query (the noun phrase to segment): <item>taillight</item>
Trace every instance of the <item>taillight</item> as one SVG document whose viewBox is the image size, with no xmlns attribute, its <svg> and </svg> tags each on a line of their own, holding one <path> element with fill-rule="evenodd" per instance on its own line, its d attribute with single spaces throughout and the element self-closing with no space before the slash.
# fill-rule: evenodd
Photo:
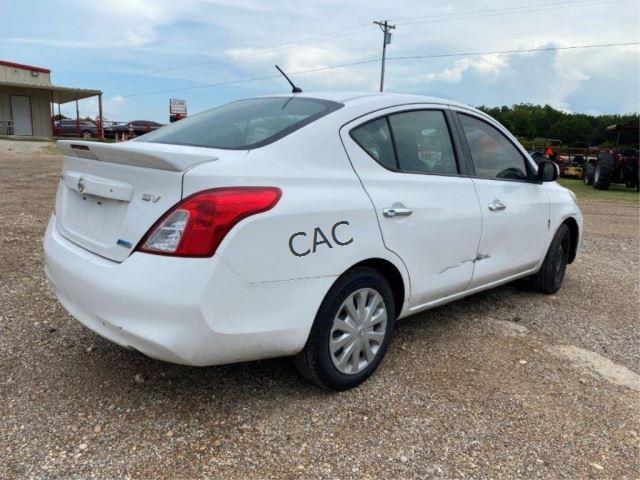
<svg viewBox="0 0 640 480">
<path fill-rule="evenodd" d="M 247 217 L 273 208 L 281 197 L 281 190 L 273 187 L 230 187 L 202 191 L 186 198 L 170 210 L 152 227 L 139 244 L 138 250 L 143 252 L 176 256 L 195 257 L 211 257 L 225 236 L 238 222 Z"/>
</svg>

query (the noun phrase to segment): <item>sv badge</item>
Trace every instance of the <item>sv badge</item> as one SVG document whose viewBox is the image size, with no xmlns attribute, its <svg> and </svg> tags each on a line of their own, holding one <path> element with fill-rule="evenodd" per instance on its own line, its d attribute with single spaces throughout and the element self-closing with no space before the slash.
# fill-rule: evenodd
<svg viewBox="0 0 640 480">
<path fill-rule="evenodd" d="M 142 200 L 148 202 L 156 203 L 160 200 L 161 196 L 162 195 L 148 194 L 150 193 L 146 193 L 142 194 Z"/>
</svg>

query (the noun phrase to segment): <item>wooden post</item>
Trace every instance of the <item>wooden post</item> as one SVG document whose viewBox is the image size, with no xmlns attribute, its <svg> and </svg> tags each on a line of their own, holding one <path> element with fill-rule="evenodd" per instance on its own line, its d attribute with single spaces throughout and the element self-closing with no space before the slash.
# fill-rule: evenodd
<svg viewBox="0 0 640 480">
<path fill-rule="evenodd" d="M 52 138 L 54 136 L 55 124 L 54 115 L 55 117 L 55 108 L 53 98 L 53 90 L 51 90 L 50 93 L 50 101 L 51 121 L 51 134 Z"/>
</svg>

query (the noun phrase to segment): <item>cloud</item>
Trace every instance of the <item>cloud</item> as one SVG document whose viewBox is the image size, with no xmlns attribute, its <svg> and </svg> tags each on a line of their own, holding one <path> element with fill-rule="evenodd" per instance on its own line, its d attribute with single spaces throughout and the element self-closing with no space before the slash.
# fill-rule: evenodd
<svg viewBox="0 0 640 480">
<path fill-rule="evenodd" d="M 507 62 L 505 57 L 496 55 L 483 55 L 482 57 L 474 59 L 472 58 L 464 58 L 455 61 L 451 67 L 447 67 L 439 72 L 426 74 L 426 81 L 433 81 L 460 82 L 466 72 L 470 71 L 474 71 L 480 76 L 488 78 L 498 76 L 502 69 L 506 66 Z"/>
<path fill-rule="evenodd" d="M 323 88 L 345 88 L 350 89 L 367 88 L 371 86 L 370 75 L 364 69 L 328 69 L 324 71 L 320 69 L 336 65 L 348 64 L 356 60 L 354 54 L 334 45 L 315 46 L 311 45 L 305 45 L 283 51 L 258 49 L 230 49 L 224 53 L 236 64 L 245 67 L 251 67 L 264 72 L 275 73 L 274 64 L 278 64 L 286 73 L 296 77 L 297 72 L 304 72 L 310 70 L 319 70 L 315 72 L 310 72 L 304 75 L 305 90 Z"/>
</svg>

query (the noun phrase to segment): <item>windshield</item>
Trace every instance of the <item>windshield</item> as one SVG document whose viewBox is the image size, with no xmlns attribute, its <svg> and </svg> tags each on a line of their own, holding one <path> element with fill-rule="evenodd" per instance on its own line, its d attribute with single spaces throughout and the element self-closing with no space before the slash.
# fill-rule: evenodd
<svg viewBox="0 0 640 480">
<path fill-rule="evenodd" d="M 135 140 L 145 142 L 196 146 L 225 149 L 249 149 L 256 148 L 269 144 L 342 107 L 342 103 L 318 99 L 299 97 L 264 97 L 237 101 L 187 118 L 139 137 Z"/>
</svg>

